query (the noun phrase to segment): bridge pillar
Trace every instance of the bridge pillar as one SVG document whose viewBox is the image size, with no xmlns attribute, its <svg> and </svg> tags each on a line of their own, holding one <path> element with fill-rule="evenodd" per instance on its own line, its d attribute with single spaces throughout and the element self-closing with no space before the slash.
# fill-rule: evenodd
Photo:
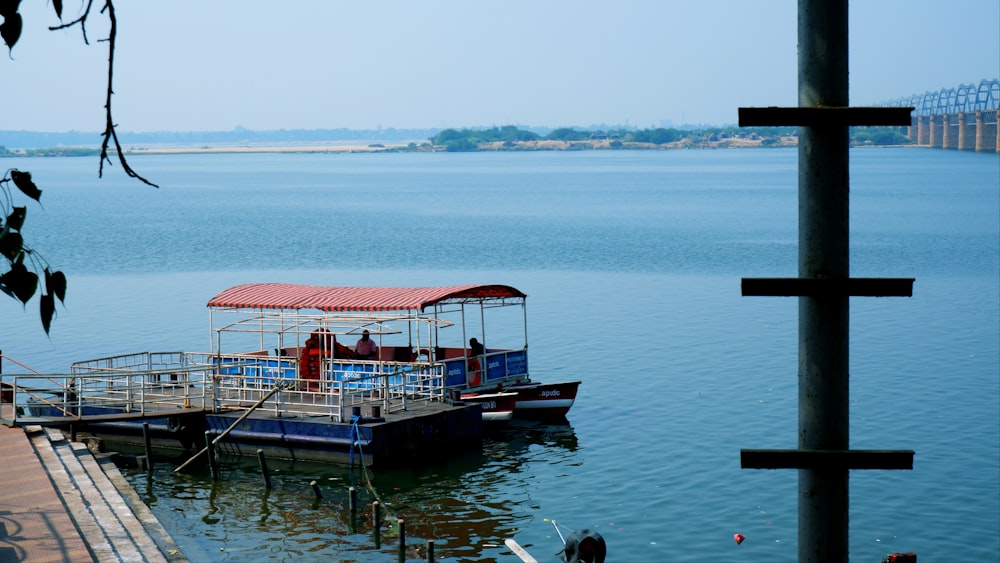
<svg viewBox="0 0 1000 563">
<path fill-rule="evenodd" d="M 998 123 L 998 110 L 993 110 L 990 112 L 992 115 L 992 126 L 994 135 L 994 139 L 993 146 L 995 152 L 1000 153 L 1000 123 Z"/>
<path fill-rule="evenodd" d="M 911 123 L 906 132 L 908 139 L 915 144 L 919 144 L 919 123 L 920 117 L 914 114 L 915 115 L 911 115 Z"/>
<path fill-rule="evenodd" d="M 933 148 L 942 148 L 943 146 L 944 120 L 942 115 L 931 115 L 929 118 L 929 145 Z"/>
<path fill-rule="evenodd" d="M 959 127 L 958 116 L 954 114 L 944 114 L 941 116 L 942 130 L 942 148 L 947 149 L 957 149 L 959 133 Z"/>
<path fill-rule="evenodd" d="M 930 116 L 924 115 L 917 117 L 918 123 L 918 131 L 917 146 L 926 146 L 930 145 Z"/>
<path fill-rule="evenodd" d="M 976 125 L 977 121 L 968 113 L 958 113 L 958 150 L 975 150 Z"/>
<path fill-rule="evenodd" d="M 992 152 L 1000 150 L 1000 143 L 998 137 L 1000 130 L 997 126 L 996 110 L 987 111 L 977 110 L 975 114 L 976 131 L 975 138 L 975 150 L 978 152 Z"/>
</svg>

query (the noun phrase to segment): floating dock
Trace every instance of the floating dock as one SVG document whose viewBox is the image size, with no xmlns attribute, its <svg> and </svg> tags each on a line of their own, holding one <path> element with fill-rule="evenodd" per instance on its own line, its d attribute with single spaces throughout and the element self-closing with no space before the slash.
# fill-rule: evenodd
<svg viewBox="0 0 1000 563">
<path fill-rule="evenodd" d="M 221 375 L 212 363 L 178 362 L 167 373 L 161 368 L 150 370 L 95 370 L 62 376 L 24 375 L 1 375 L 11 396 L 3 398 L 19 407 L 8 411 L 1 422 L 9 426 L 33 425 L 63 428 L 75 437 L 86 439 L 97 452 L 107 443 L 143 446 L 147 440 L 155 447 L 194 453 L 211 441 L 221 453 L 255 456 L 260 448 L 268 458 L 381 466 L 396 466 L 436 458 L 458 450 L 480 447 L 485 430 L 480 404 L 445 399 L 438 388 L 432 393 L 418 391 L 427 387 L 425 376 L 418 374 L 379 378 L 369 386 L 353 389 L 340 382 L 336 388 L 313 389 L 247 371 L 258 366 L 255 360 Z"/>
</svg>

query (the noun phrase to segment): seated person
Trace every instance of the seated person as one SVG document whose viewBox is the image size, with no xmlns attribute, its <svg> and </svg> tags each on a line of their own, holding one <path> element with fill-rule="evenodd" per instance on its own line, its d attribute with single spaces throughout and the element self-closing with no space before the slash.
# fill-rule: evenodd
<svg viewBox="0 0 1000 563">
<path fill-rule="evenodd" d="M 475 338 L 471 338 L 469 342 L 470 346 L 469 356 L 482 356 L 485 352 L 484 346 Z"/>
<path fill-rule="evenodd" d="M 377 359 L 378 348 L 376 343 L 370 339 L 370 334 L 368 330 L 364 330 L 361 337 L 356 344 L 354 354 L 355 359 L 361 359 L 366 360 Z"/>
</svg>

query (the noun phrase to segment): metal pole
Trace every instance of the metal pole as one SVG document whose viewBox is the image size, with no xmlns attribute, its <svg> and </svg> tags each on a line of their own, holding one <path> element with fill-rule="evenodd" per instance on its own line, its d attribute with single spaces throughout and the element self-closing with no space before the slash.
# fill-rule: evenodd
<svg viewBox="0 0 1000 563">
<path fill-rule="evenodd" d="M 849 304 L 847 296 L 800 296 L 799 310 L 799 450 L 849 450 Z M 800 127 L 799 156 L 799 278 L 849 279 L 849 146 L 848 127 L 839 125 Z M 800 107 L 848 107 L 848 0 L 798 0 L 798 82 Z M 800 562 L 848 562 L 848 522 L 849 498 L 847 469 L 799 469 L 799 515 L 798 558 Z"/>
</svg>

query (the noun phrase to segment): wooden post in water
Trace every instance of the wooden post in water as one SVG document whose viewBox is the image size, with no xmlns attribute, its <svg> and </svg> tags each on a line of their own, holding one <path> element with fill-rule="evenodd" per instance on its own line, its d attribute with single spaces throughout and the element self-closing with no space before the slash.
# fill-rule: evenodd
<svg viewBox="0 0 1000 563">
<path fill-rule="evenodd" d="M 206 450 L 209 460 L 210 469 L 213 481 L 220 481 L 219 472 L 219 466 L 217 457 L 217 453 L 212 442 L 212 430 L 206 430 L 205 432 Z"/>
<path fill-rule="evenodd" d="M 357 493 L 356 488 L 352 486 L 353 487 L 349 487 L 349 497 L 350 519 L 350 527 L 351 533 L 356 533 L 357 529 Z"/>
<path fill-rule="evenodd" d="M 318 485 L 317 481 L 314 480 L 310 482 L 310 485 L 313 491 L 316 498 L 317 499 L 321 499 L 324 497 L 323 496 Z"/>
<path fill-rule="evenodd" d="M 406 556 L 405 555 L 405 523 L 404 519 L 399 518 L 401 519 L 397 519 L 398 533 L 399 538 L 398 545 L 398 559 L 399 563 L 405 563 Z"/>
<path fill-rule="evenodd" d="M 380 502 L 376 500 L 373 503 L 373 520 L 374 524 L 373 528 L 375 545 L 376 549 L 381 548 L 381 541 L 380 532 L 382 515 Z"/>
<path fill-rule="evenodd" d="M 149 426 L 149 422 L 143 422 L 142 427 L 143 438 L 144 442 L 145 460 L 146 469 L 148 473 L 151 473 L 153 468 L 153 459 L 151 449 L 151 440 Z"/>
<path fill-rule="evenodd" d="M 217 442 L 221 440 L 226 436 L 255 411 L 259 407 L 273 395 L 284 388 L 284 384 L 278 384 L 262 397 L 225 430 L 219 434 L 215 441 Z M 174 469 L 174 472 L 178 472 L 194 461 L 198 457 L 212 448 L 214 444 L 211 442 L 207 442 L 206 447 L 194 455 L 181 465 Z M 206 436 L 208 436 L 209 431 L 206 431 Z"/>
<path fill-rule="evenodd" d="M 266 460 L 264 453 L 262 449 L 257 449 L 257 455 L 259 463 L 262 473 L 266 489 L 270 490 L 272 487 L 271 479 L 270 478 Z"/>
<path fill-rule="evenodd" d="M 426 541 L 427 549 L 427 563 L 435 563 L 434 545 L 435 541 L 431 539 Z"/>
</svg>

